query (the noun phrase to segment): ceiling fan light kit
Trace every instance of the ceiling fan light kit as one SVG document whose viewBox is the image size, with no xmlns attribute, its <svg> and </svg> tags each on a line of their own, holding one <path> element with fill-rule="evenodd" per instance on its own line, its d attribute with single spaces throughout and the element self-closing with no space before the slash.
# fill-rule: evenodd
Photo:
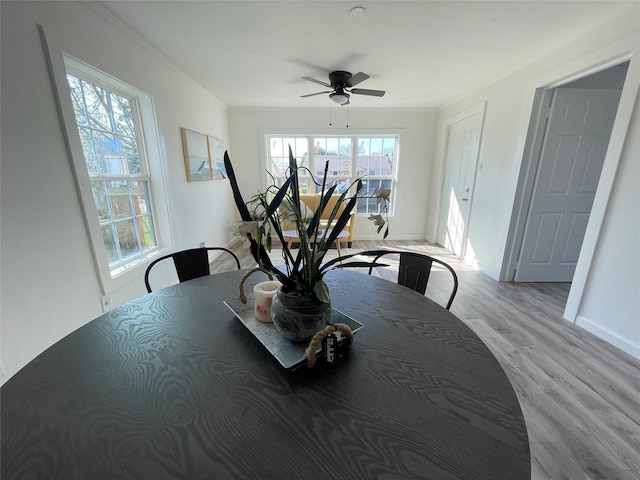
<svg viewBox="0 0 640 480">
<path fill-rule="evenodd" d="M 333 89 L 300 96 L 307 97 L 329 93 L 329 98 L 335 103 L 341 105 L 348 105 L 350 102 L 350 94 L 364 95 L 382 97 L 386 91 L 378 90 L 352 88 L 370 77 L 366 74 L 360 71 L 354 75 L 346 71 L 334 71 L 329 74 L 329 83 L 309 77 L 302 77 L 302 79 L 316 83 Z"/>
<path fill-rule="evenodd" d="M 337 92 L 335 93 L 331 93 L 329 96 L 332 101 L 340 105 L 343 105 L 349 102 L 350 95 L 342 92 L 339 93 Z"/>
</svg>

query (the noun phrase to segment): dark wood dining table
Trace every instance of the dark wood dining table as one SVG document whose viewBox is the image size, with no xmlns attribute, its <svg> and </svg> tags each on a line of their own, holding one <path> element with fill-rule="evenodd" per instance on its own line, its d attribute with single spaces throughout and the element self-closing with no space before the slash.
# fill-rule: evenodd
<svg viewBox="0 0 640 480">
<path fill-rule="evenodd" d="M 199 278 L 151 293 L 121 306 L 84 325 L 39 355 L 1 387 L 1 480 L 34 479 L 386 479 L 531 479 L 530 453 L 526 426 L 516 394 L 497 360 L 478 336 L 453 314 L 418 293 L 388 281 L 358 272 L 335 270 L 326 275 L 334 306 L 364 325 L 340 362 L 332 367 L 319 363 L 313 368 L 283 369 L 222 301 L 238 295 L 237 287 L 244 270 Z M 261 273 L 251 276 L 248 286 L 264 279 Z"/>
</svg>

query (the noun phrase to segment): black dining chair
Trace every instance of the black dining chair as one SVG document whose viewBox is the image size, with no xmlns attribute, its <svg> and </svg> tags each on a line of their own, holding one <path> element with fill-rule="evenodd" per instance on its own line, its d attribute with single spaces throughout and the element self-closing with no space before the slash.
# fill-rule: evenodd
<svg viewBox="0 0 640 480">
<path fill-rule="evenodd" d="M 445 309 L 449 310 L 456 295 L 458 288 L 458 280 L 457 275 L 451 266 L 445 262 L 436 258 L 426 255 L 414 252 L 400 251 L 388 251 L 384 252 L 376 251 L 364 251 L 359 254 L 364 255 L 373 256 L 373 263 L 378 263 L 380 259 L 386 256 L 398 256 L 399 258 L 397 283 L 412 289 L 424 295 L 426 291 L 428 283 L 434 264 L 441 265 L 452 274 L 453 281 L 453 286 Z M 371 274 L 374 267 L 371 266 L 368 273 Z"/>
<path fill-rule="evenodd" d="M 210 265 L 208 251 L 222 251 L 232 256 L 235 261 L 238 271 L 241 268 L 239 259 L 231 250 L 221 247 L 201 247 L 175 252 L 161 257 L 153 261 L 147 268 L 145 274 L 145 285 L 148 293 L 153 292 L 149 282 L 149 275 L 152 268 L 160 262 L 171 258 L 173 260 L 178 278 L 181 283 L 185 281 L 204 276 L 210 275 Z"/>
</svg>

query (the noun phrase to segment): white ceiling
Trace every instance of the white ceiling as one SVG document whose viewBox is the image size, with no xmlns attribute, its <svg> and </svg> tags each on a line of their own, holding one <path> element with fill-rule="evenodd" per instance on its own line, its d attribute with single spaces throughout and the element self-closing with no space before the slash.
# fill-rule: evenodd
<svg viewBox="0 0 640 480">
<path fill-rule="evenodd" d="M 359 88 L 387 90 L 383 98 L 352 95 L 351 107 L 410 108 L 439 107 L 468 92 L 498 79 L 626 11 L 634 1 L 357 1 L 103 1 L 99 3 L 188 75 L 229 107 L 326 107 L 330 103 L 327 94 L 304 99 L 299 96 L 327 89 L 321 86 L 301 79 L 304 75 L 328 82 L 328 73 L 334 70 L 361 71 L 371 75 Z M 351 16 L 349 10 L 357 5 L 366 7 L 367 15 Z"/>
</svg>

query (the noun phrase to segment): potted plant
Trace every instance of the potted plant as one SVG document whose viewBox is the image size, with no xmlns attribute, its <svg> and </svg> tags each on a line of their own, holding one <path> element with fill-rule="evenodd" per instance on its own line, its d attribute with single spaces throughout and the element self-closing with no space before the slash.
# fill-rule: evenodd
<svg viewBox="0 0 640 480">
<path fill-rule="evenodd" d="M 224 153 L 224 163 L 241 220 L 238 231 L 248 239 L 252 255 L 261 270 L 277 278 L 282 285 L 274 298 L 272 306 L 272 319 L 279 332 L 293 341 L 306 341 L 330 322 L 331 316 L 330 294 L 323 277 L 331 268 L 366 267 L 381 265 L 370 262 L 345 260 L 358 254 L 347 255 L 323 263 L 325 255 L 340 233 L 345 227 L 356 204 L 363 186 L 360 178 L 350 188 L 341 193 L 328 218 L 329 229 L 319 229 L 321 217 L 337 185 L 326 186 L 328 161 L 325 168 L 321 189 L 319 206 L 310 218 L 301 207 L 298 173 L 303 167 L 298 166 L 289 147 L 289 166 L 286 179 L 281 186 L 272 185 L 246 202 L 242 197 L 228 153 Z M 388 222 L 386 218 L 390 190 L 380 187 L 373 195 L 382 205 L 381 213 L 369 217 L 378 227 L 378 232 L 385 228 L 383 239 L 388 236 Z M 297 254 L 293 254 L 283 236 L 281 222 L 284 216 L 295 221 L 299 244 Z M 274 235 L 281 241 L 284 266 L 274 266 L 269 256 Z M 311 181 L 316 182 L 310 171 Z"/>
</svg>

